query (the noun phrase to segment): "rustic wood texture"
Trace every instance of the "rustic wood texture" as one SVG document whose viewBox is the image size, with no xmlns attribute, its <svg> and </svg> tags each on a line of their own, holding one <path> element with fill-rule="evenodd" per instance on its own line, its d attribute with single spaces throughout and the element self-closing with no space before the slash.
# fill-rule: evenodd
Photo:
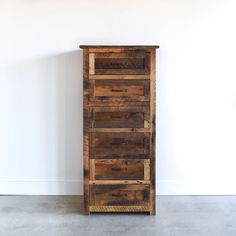
<svg viewBox="0 0 236 236">
<path fill-rule="evenodd" d="M 107 132 L 111 133 L 112 131 L 112 133 L 116 132 L 120 133 L 118 132 L 137 132 L 146 133 L 151 132 L 151 129 L 149 128 L 90 128 L 89 131 L 92 132 Z"/>
<path fill-rule="evenodd" d="M 89 215 L 89 148 L 90 150 L 89 143 L 89 117 L 90 111 L 89 113 L 89 108 L 87 105 L 89 98 L 89 80 L 88 76 L 89 70 L 89 54 L 87 49 L 84 49 L 83 52 L 83 100 L 84 104 L 83 109 L 83 155 L 84 175 L 84 201 L 85 213 Z"/>
<path fill-rule="evenodd" d="M 116 184 L 145 184 L 150 185 L 150 181 L 148 180 L 91 180 L 90 179 L 89 184 L 96 184 L 96 185 L 100 184 L 104 185 L 109 184 L 107 185 Z"/>
<path fill-rule="evenodd" d="M 92 212 L 149 212 L 150 210 L 150 206 L 90 206 L 89 209 Z"/>
<path fill-rule="evenodd" d="M 151 86 L 150 84 L 151 90 L 150 88 L 151 98 L 150 108 L 151 116 L 151 137 L 150 156 L 150 176 L 151 180 L 150 193 L 150 203 L 151 208 L 150 211 L 150 215 L 155 215 L 156 213 L 156 50 L 152 50 L 151 55 L 151 69 L 150 74 Z"/>
<path fill-rule="evenodd" d="M 102 206 L 114 206 L 125 205 L 129 206 L 140 205 L 149 205 L 150 191 L 150 186 L 148 185 L 131 185 L 133 184 L 125 185 L 116 185 L 112 184 L 114 185 L 90 185 L 90 192 L 91 190 L 90 199 L 90 203 L 91 205 Z"/>
<path fill-rule="evenodd" d="M 149 107 L 92 107 L 91 110 L 91 116 L 92 118 L 90 124 L 90 128 L 149 128 L 150 122 L 150 118 Z"/>
<path fill-rule="evenodd" d="M 108 159 L 103 160 L 95 160 L 95 180 L 140 180 L 144 179 L 144 160 L 139 160 L 119 159 Z"/>
<path fill-rule="evenodd" d="M 84 144 L 84 190 L 85 212 L 147 212 L 151 215 L 155 214 L 155 130 L 155 106 L 156 86 L 155 82 L 156 72 L 156 49 L 159 46 L 116 46 L 82 45 L 84 60 Z"/>
<path fill-rule="evenodd" d="M 90 158 L 98 159 L 111 158 L 130 158 L 135 159 L 133 158 L 140 159 L 149 158 L 150 140 L 150 133 L 144 133 L 138 132 L 140 133 L 128 132 L 123 133 L 121 132 L 112 133 L 102 132 L 91 132 L 90 135 Z"/>
<path fill-rule="evenodd" d="M 89 75 L 89 79 L 94 80 L 149 80 L 150 78 L 150 76 L 148 75 Z"/>
<path fill-rule="evenodd" d="M 102 102 L 107 101 L 111 101 L 115 102 L 120 101 L 141 101 L 141 102 L 145 101 L 149 101 L 150 97 L 150 81 L 148 80 L 126 80 L 128 79 L 120 80 L 114 80 L 116 81 L 109 79 L 111 80 L 90 80 L 91 87 L 90 88 L 90 93 L 91 95 L 90 100 L 93 101 L 98 101 Z"/>
</svg>

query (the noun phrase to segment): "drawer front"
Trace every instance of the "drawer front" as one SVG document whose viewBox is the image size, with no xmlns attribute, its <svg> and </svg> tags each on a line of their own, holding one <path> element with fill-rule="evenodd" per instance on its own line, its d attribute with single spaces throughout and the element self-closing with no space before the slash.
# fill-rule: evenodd
<svg viewBox="0 0 236 236">
<path fill-rule="evenodd" d="M 135 52 L 129 51 L 131 52 L 113 53 L 90 53 L 90 74 L 101 75 L 117 75 L 121 74 L 127 75 L 134 74 L 141 75 L 150 74 L 150 53 L 148 52 Z"/>
<path fill-rule="evenodd" d="M 149 107 L 95 107 L 91 108 L 91 117 L 90 128 L 149 128 L 150 120 L 149 111 Z"/>
<path fill-rule="evenodd" d="M 149 197 L 150 199 L 149 192 L 150 188 L 149 185 L 91 185 L 90 188 L 91 193 L 90 196 L 90 205 L 101 206 L 115 206 L 124 205 L 128 206 L 143 205 L 148 205 L 149 203 Z"/>
<path fill-rule="evenodd" d="M 145 161 L 143 160 L 132 160 L 118 159 L 100 160 L 96 159 L 98 160 L 91 160 L 90 164 L 90 168 L 94 168 L 94 179 L 97 180 L 144 180 L 144 175 Z"/>
<path fill-rule="evenodd" d="M 120 158 L 130 158 L 134 159 L 147 158 L 149 157 L 150 135 L 149 133 L 134 132 L 130 133 L 126 132 L 113 133 L 103 132 L 105 133 L 99 132 L 91 132 L 90 135 L 90 143 L 91 147 L 90 152 L 90 158 L 96 159 L 99 158 L 113 158 L 111 159 Z"/>
<path fill-rule="evenodd" d="M 150 80 L 90 80 L 90 100 L 93 101 L 149 101 L 150 97 Z"/>
</svg>

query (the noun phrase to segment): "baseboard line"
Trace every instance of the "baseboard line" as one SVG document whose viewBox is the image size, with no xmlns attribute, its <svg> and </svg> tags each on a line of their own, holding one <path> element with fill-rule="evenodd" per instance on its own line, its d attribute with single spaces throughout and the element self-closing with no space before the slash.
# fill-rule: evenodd
<svg viewBox="0 0 236 236">
<path fill-rule="evenodd" d="M 0 179 L 0 195 L 83 195 L 83 180 L 73 179 Z M 224 180 L 188 180 L 190 181 L 182 180 L 158 180 L 157 183 L 157 195 L 236 195 L 236 189 L 234 181 Z"/>
</svg>

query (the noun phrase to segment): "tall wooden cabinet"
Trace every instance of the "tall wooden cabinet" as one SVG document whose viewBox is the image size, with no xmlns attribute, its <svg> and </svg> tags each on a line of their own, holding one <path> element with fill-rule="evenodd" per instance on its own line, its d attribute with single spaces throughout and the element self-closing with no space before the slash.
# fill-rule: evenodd
<svg viewBox="0 0 236 236">
<path fill-rule="evenodd" d="M 155 101 L 156 85 L 156 50 L 159 46 L 107 46 L 81 45 L 83 52 L 84 121 L 84 141 L 83 145 L 84 165 L 84 196 L 85 212 L 89 214 L 91 212 L 147 212 L 155 216 L 155 109 L 156 105 Z"/>
</svg>

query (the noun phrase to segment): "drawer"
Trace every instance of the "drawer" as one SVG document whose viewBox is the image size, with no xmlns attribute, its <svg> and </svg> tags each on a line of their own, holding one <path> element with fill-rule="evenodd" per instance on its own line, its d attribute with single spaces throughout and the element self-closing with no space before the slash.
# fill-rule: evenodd
<svg viewBox="0 0 236 236">
<path fill-rule="evenodd" d="M 90 135 L 90 158 L 94 159 L 101 158 L 127 158 L 136 159 L 145 158 L 149 158 L 150 138 L 150 133 L 132 132 L 119 132 L 115 133 L 103 132 L 91 132 Z"/>
<path fill-rule="evenodd" d="M 139 75 L 143 75 L 150 74 L 150 53 L 141 51 L 137 52 L 131 51 L 127 51 L 129 52 L 107 53 L 90 53 L 89 58 L 89 70 L 90 68 L 89 74 L 102 75 L 107 75 L 105 74 L 112 75 L 130 75 L 134 74 Z"/>
<path fill-rule="evenodd" d="M 90 205 L 99 206 L 115 206 L 124 205 L 128 206 L 143 205 L 148 205 L 150 201 L 149 199 L 150 197 L 150 192 L 149 194 L 150 189 L 149 185 L 90 185 Z"/>
<path fill-rule="evenodd" d="M 90 80 L 90 100 L 93 101 L 149 101 L 150 99 L 150 80 L 123 80 L 125 79 L 117 80 L 112 80 L 108 79 L 106 80 Z"/>
<path fill-rule="evenodd" d="M 149 108 L 150 107 L 92 107 L 91 110 L 90 128 L 149 128 L 150 121 Z"/>
<path fill-rule="evenodd" d="M 89 179 L 96 180 L 148 180 L 149 178 L 149 160 L 141 160 L 119 159 L 101 159 L 103 160 L 95 159 L 90 159 L 90 169 L 92 174 Z"/>
</svg>

